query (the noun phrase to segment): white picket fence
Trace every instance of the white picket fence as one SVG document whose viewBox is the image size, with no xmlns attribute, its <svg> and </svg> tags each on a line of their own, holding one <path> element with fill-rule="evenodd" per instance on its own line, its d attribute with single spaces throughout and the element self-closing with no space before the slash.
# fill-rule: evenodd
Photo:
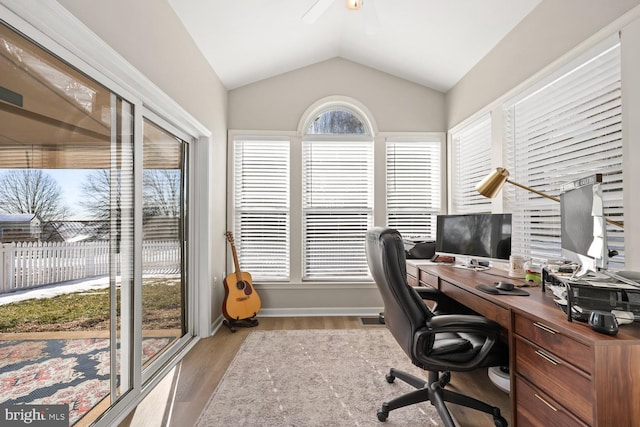
<svg viewBox="0 0 640 427">
<path fill-rule="evenodd" d="M 18 242 L 5 244 L 0 247 L 0 293 L 36 287 L 44 285 L 105 275 L 109 274 L 110 265 L 109 260 L 109 242 L 81 242 L 77 243 L 55 242 Z M 168 241 L 144 241 L 143 246 L 143 273 L 178 273 L 180 269 L 180 245 L 178 241 L 170 240 Z"/>
</svg>

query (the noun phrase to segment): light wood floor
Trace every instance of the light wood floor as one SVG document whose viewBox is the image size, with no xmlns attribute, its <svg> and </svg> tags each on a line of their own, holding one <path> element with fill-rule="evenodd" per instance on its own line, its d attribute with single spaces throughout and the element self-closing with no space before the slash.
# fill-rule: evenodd
<svg viewBox="0 0 640 427">
<path fill-rule="evenodd" d="M 156 389 L 163 387 L 170 392 L 153 391 L 119 427 L 160 426 L 190 426 L 194 424 L 245 338 L 253 330 L 338 329 L 350 329 L 380 327 L 384 326 L 362 326 L 358 317 L 288 317 L 286 318 L 260 318 L 260 325 L 254 328 L 239 328 L 235 334 L 223 327 L 213 336 L 199 341 L 180 363 L 171 378 L 167 378 L 164 384 L 160 384 Z M 510 416 L 509 400 L 507 395 L 496 388 L 488 379 L 486 370 L 479 370 L 471 373 L 453 373 L 450 388 L 475 397 L 499 407 L 504 417 L 509 421 Z M 449 405 L 450 410 L 461 427 L 490 427 L 494 425 L 491 417 L 469 409 Z M 158 396 L 173 402 L 158 402 Z M 164 404 L 164 414 L 158 414 Z M 149 420 L 144 423 L 138 420 Z M 384 427 L 384 423 L 379 424 Z"/>
</svg>

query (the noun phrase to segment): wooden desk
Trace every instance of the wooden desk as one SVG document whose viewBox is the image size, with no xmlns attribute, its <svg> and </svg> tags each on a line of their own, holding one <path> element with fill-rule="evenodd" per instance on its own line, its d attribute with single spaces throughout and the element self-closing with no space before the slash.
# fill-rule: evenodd
<svg viewBox="0 0 640 427">
<path fill-rule="evenodd" d="M 407 273 L 409 284 L 435 287 L 451 298 L 480 314 L 501 324 L 508 333 L 510 356 L 512 426 L 560 426 L 608 426 L 615 427 L 640 425 L 640 324 L 622 325 L 616 337 L 595 332 L 585 323 L 567 321 L 566 316 L 555 304 L 550 293 L 543 293 L 540 287 L 526 288 L 530 296 L 491 295 L 476 289 L 476 284 L 490 284 L 500 280 L 519 281 L 506 277 L 506 271 L 494 269 L 482 272 L 412 260 L 407 260 Z"/>
</svg>

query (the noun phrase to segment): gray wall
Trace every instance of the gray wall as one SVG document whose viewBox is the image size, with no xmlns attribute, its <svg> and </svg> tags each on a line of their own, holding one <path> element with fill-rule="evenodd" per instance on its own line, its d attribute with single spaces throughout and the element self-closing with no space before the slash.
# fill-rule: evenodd
<svg viewBox="0 0 640 427">
<path fill-rule="evenodd" d="M 226 158 L 227 92 L 217 76 L 194 43 L 181 22 L 167 1 L 147 0 L 112 0 L 106 1 L 60 0 L 60 3 L 163 91 L 171 97 L 210 131 L 212 135 L 208 149 L 197 151 L 208 156 L 209 171 L 207 176 L 197 177 L 208 186 L 210 250 L 209 256 L 198 260 L 210 264 L 210 277 L 202 277 L 198 286 L 205 290 L 212 286 L 214 277 L 218 278 L 212 297 L 212 321 L 221 316 L 221 303 L 224 293 L 219 278 L 225 270 L 225 247 L 226 214 L 224 202 L 226 197 Z"/>
<path fill-rule="evenodd" d="M 543 0 L 518 26 L 500 41 L 496 47 L 488 54 L 455 86 L 446 95 L 446 106 L 447 128 L 449 129 L 528 79 L 635 6 L 640 4 L 640 0 L 617 0 L 613 1 L 591 0 Z"/>
<path fill-rule="evenodd" d="M 229 128 L 239 130 L 262 130 L 295 131 L 301 117 L 307 108 L 320 99 L 328 96 L 337 95 L 354 98 L 366 106 L 373 116 L 379 131 L 445 131 L 444 106 L 444 94 L 434 90 L 340 58 L 335 58 L 229 91 Z"/>
</svg>

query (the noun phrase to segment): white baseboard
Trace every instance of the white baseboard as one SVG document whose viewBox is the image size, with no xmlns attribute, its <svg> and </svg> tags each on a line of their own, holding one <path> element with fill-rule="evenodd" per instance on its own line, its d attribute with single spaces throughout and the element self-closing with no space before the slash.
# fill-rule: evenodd
<svg viewBox="0 0 640 427">
<path fill-rule="evenodd" d="M 377 316 L 383 311 L 383 307 L 333 308 L 328 306 L 323 308 L 264 308 L 260 310 L 258 317 L 308 317 L 331 316 Z M 222 325 L 224 318 L 221 314 L 211 325 L 211 336 L 213 336 Z"/>
<path fill-rule="evenodd" d="M 309 317 L 326 316 L 376 316 L 384 309 L 381 307 L 343 307 L 339 308 L 327 307 L 321 307 L 317 308 L 262 308 L 259 314 L 260 317 L 301 317 L 305 316 Z"/>
</svg>

